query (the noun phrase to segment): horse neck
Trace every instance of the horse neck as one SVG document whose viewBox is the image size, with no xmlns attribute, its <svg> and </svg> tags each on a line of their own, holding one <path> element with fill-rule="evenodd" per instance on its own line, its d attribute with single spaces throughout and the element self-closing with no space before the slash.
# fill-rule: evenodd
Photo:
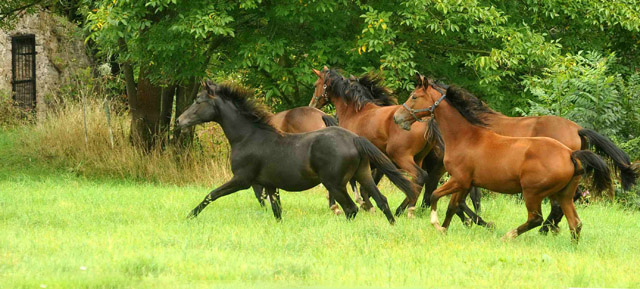
<svg viewBox="0 0 640 289">
<path fill-rule="evenodd" d="M 218 122 L 222 128 L 231 146 L 241 143 L 247 140 L 251 140 L 263 142 L 265 137 L 276 137 L 280 135 L 276 132 L 258 126 L 250 120 L 241 115 L 234 109 L 224 109 Z M 263 137 L 255 137 L 260 134 Z"/>
<path fill-rule="evenodd" d="M 446 101 L 442 101 L 433 113 L 436 120 L 445 144 L 445 151 L 451 151 L 447 147 L 458 145 L 468 141 L 473 141 L 475 140 L 471 137 L 483 129 L 470 123 L 452 106 Z"/>
<path fill-rule="evenodd" d="M 348 103 L 341 97 L 335 96 L 331 96 L 331 100 L 334 105 L 336 109 L 336 113 L 338 117 L 338 121 L 341 122 L 348 122 L 356 113 L 357 112 L 353 103 Z"/>
<path fill-rule="evenodd" d="M 356 104 L 354 102 L 348 103 L 341 97 L 333 96 L 331 99 L 336 109 L 336 113 L 338 117 L 339 122 L 348 122 L 353 117 L 366 110 L 378 108 L 379 106 L 375 104 L 370 102 L 366 103 L 359 109 L 356 108 Z"/>
</svg>

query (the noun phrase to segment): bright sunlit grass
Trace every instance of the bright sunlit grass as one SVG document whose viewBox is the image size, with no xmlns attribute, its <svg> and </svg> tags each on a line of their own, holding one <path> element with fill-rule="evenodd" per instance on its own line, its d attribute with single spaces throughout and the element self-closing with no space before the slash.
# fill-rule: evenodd
<svg viewBox="0 0 640 289">
<path fill-rule="evenodd" d="M 426 212 L 422 211 L 417 219 L 399 218 L 396 226 L 390 226 L 382 214 L 360 212 L 353 222 L 330 214 L 322 187 L 299 193 L 283 193 L 283 222 L 276 222 L 270 210 L 260 208 L 251 191 L 243 191 L 223 198 L 211 205 L 195 220 L 187 221 L 184 216 L 214 187 L 157 185 L 106 178 L 86 179 L 75 172 L 52 168 L 40 161 L 26 159 L 11 153 L 14 143 L 6 133 L 0 134 L 0 288 L 200 288 L 223 287 L 356 287 L 531 288 L 602 287 L 640 288 L 640 277 L 636 272 L 640 262 L 640 213 L 609 204 L 593 204 L 577 208 L 584 225 L 581 243 L 577 246 L 571 243 L 565 220 L 558 236 L 542 236 L 533 230 L 506 244 L 500 241 L 502 234 L 526 221 L 526 209 L 516 197 L 490 195 L 484 198 L 482 216 L 498 225 L 494 232 L 478 227 L 467 228 L 455 219 L 447 236 L 439 235 L 429 223 Z M 404 197 L 395 187 L 383 182 L 382 189 L 394 209 Z"/>
</svg>

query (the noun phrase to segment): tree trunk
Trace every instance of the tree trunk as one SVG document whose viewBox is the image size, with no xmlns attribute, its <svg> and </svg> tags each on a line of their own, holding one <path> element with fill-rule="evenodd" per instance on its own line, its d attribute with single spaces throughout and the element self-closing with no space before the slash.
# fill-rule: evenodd
<svg viewBox="0 0 640 289">
<path fill-rule="evenodd" d="M 158 86 L 152 84 L 146 77 L 146 70 L 141 68 L 138 82 L 135 100 L 129 102 L 132 117 L 131 126 L 131 138 L 134 144 L 138 145 L 149 152 L 161 139 L 161 133 L 162 89 Z"/>
<path fill-rule="evenodd" d="M 177 127 L 177 120 L 180 115 L 191 105 L 197 94 L 200 84 L 200 83 L 194 80 L 189 83 L 181 84 L 183 85 L 178 86 L 176 96 L 176 107 L 175 120 L 173 134 L 173 143 L 176 147 L 183 148 L 191 144 L 194 136 L 194 131 L 192 127 L 182 130 Z"/>
</svg>

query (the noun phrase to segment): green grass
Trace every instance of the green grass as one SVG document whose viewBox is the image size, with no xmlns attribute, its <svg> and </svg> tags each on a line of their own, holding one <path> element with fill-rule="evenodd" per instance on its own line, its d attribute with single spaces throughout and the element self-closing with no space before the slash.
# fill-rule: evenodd
<svg viewBox="0 0 640 289">
<path fill-rule="evenodd" d="M 543 236 L 531 231 L 508 243 L 500 242 L 501 235 L 525 221 L 527 211 L 517 198 L 491 195 L 484 199 L 483 216 L 497 225 L 494 233 L 478 227 L 467 228 L 455 219 L 447 236 L 439 235 L 430 225 L 425 212 L 419 212 L 419 219 L 399 218 L 396 226 L 390 226 L 381 213 L 359 213 L 354 222 L 332 215 L 327 207 L 323 191 L 320 187 L 307 192 L 283 194 L 283 222 L 276 222 L 270 211 L 259 207 L 251 192 L 243 191 L 223 198 L 212 204 L 196 220 L 188 221 L 184 218 L 211 188 L 194 186 L 186 187 L 139 183 L 113 179 L 87 179 L 68 169 L 51 167 L 44 161 L 16 155 L 13 149 L 17 144 L 14 133 L 0 132 L 0 288 L 170 288 L 265 287 L 384 287 L 495 288 L 640 287 L 640 213 L 613 205 L 595 204 L 579 207 L 578 212 L 584 224 L 581 242 L 577 246 L 571 243 L 565 220 L 558 236 Z M 396 189 L 386 184 L 381 187 L 395 208 L 403 196 Z"/>
</svg>

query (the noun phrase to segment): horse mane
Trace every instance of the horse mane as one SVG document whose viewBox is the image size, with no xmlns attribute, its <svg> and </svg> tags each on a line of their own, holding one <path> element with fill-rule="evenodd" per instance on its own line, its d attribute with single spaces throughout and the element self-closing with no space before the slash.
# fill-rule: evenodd
<svg viewBox="0 0 640 289">
<path fill-rule="evenodd" d="M 396 105 L 397 101 L 390 90 L 382 85 L 383 79 L 381 75 L 369 73 L 363 75 L 359 78 L 358 78 L 352 80 L 344 78 L 336 69 L 332 69 L 327 72 L 327 83 L 329 84 L 327 88 L 334 94 L 340 97 L 348 103 L 354 103 L 358 111 L 367 103 L 372 103 L 376 105 L 383 106 Z"/>
<path fill-rule="evenodd" d="M 238 113 L 259 127 L 282 134 L 283 133 L 271 124 L 271 119 L 273 114 L 266 109 L 263 104 L 259 103 L 251 90 L 229 83 L 226 83 L 216 86 L 214 95 L 230 102 L 238 109 Z"/>
<path fill-rule="evenodd" d="M 388 88 L 383 85 L 384 78 L 382 74 L 372 73 L 367 73 L 358 78 L 357 78 L 354 84 L 359 84 L 364 87 L 369 89 L 372 97 L 377 105 L 384 106 L 389 106 L 398 104 L 397 99 L 393 96 L 393 92 Z"/>
<path fill-rule="evenodd" d="M 446 89 L 446 101 L 450 104 L 469 122 L 474 125 L 487 126 L 486 119 L 486 114 L 494 114 L 496 113 L 476 97 L 466 90 L 453 84 Z"/>
<path fill-rule="evenodd" d="M 459 95 L 465 99 L 469 104 L 469 109 L 474 111 L 474 113 L 480 116 L 484 116 L 486 114 L 501 114 L 493 110 L 484 102 L 477 97 L 471 93 L 459 87 L 456 88 L 462 91 Z M 438 81 L 430 80 L 429 81 L 432 86 L 436 86 L 448 90 L 450 86 Z M 447 91 L 447 97 L 449 97 L 449 93 Z"/>
</svg>

